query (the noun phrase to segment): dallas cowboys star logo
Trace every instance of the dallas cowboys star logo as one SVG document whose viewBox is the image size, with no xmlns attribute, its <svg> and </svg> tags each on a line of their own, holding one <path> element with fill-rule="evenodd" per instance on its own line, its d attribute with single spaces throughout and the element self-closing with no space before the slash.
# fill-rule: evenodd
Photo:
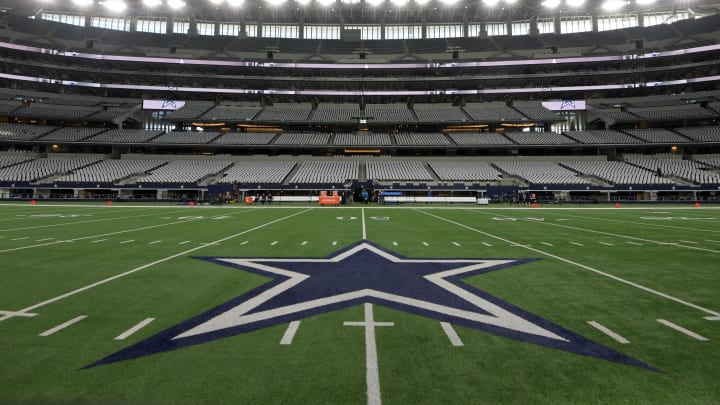
<svg viewBox="0 0 720 405">
<path fill-rule="evenodd" d="M 464 278 L 530 262 L 536 259 L 410 259 L 401 257 L 367 241 L 362 241 L 327 258 L 197 258 L 272 278 L 269 282 L 230 301 L 94 363 L 90 367 L 122 361 L 160 352 L 164 352 L 249 332 L 365 303 L 380 305 L 438 320 L 552 348 L 653 370 L 651 366 L 590 340 L 490 295 L 463 282 Z"/>
</svg>

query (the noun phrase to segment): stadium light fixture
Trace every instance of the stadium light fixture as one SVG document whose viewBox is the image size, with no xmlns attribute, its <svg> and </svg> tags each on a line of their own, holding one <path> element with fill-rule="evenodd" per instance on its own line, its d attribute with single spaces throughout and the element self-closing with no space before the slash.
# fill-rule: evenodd
<svg viewBox="0 0 720 405">
<path fill-rule="evenodd" d="M 182 9 L 182 8 L 186 6 L 186 3 L 182 0 L 168 0 L 167 3 L 168 7 L 169 7 L 174 10 Z"/>
<path fill-rule="evenodd" d="M 73 4 L 77 6 L 83 7 L 92 5 L 93 4 L 93 0 L 73 0 Z"/>
<path fill-rule="evenodd" d="M 585 0 L 567 0 L 566 2 L 567 6 L 576 8 L 582 6 L 585 2 Z"/>
<path fill-rule="evenodd" d="M 322 6 L 326 6 L 326 7 L 331 5 L 335 3 L 337 1 L 335 0 L 317 0 L 318 4 L 319 4 Z"/>
<path fill-rule="evenodd" d="M 454 5 L 460 0 L 440 0 L 441 4 L 444 6 L 449 6 Z"/>
<path fill-rule="evenodd" d="M 127 8 L 127 4 L 122 0 L 106 0 L 99 3 L 102 5 L 107 9 L 114 12 L 122 12 L 126 10 Z"/>
<path fill-rule="evenodd" d="M 416 3 L 421 6 L 428 4 L 431 1 L 429 0 L 415 0 Z"/>
<path fill-rule="evenodd" d="M 542 5 L 547 8 L 556 8 L 560 6 L 561 1 L 559 0 L 546 0 L 542 2 Z"/>
<path fill-rule="evenodd" d="M 296 0 L 296 1 L 299 5 L 303 5 L 303 6 L 307 5 L 312 1 L 310 0 Z"/>
<path fill-rule="evenodd" d="M 143 5 L 150 8 L 155 7 L 156 7 L 162 4 L 162 0 L 143 0 Z"/>
<path fill-rule="evenodd" d="M 372 6 L 378 6 L 385 0 L 365 0 L 367 4 L 368 4 Z"/>
<path fill-rule="evenodd" d="M 211 3 L 217 5 L 221 4 L 224 1 L 222 0 L 209 0 L 210 2 Z"/>
<path fill-rule="evenodd" d="M 400 7 L 406 5 L 408 2 L 408 0 L 390 0 L 391 3 L 396 6 Z"/>
<path fill-rule="evenodd" d="M 650 5 L 655 3 L 657 1 L 655 0 L 636 0 L 636 3 L 639 5 Z"/>
<path fill-rule="evenodd" d="M 232 8 L 237 8 L 243 5 L 244 1 L 245 0 L 227 0 L 228 6 Z"/>
<path fill-rule="evenodd" d="M 627 2 L 622 0 L 606 0 L 602 5 L 602 9 L 606 11 L 615 11 L 620 10 L 623 6 L 627 4 Z"/>
<path fill-rule="evenodd" d="M 266 0 L 266 2 L 270 5 L 274 7 L 279 7 L 287 0 Z"/>
<path fill-rule="evenodd" d="M 492 7 L 498 4 L 500 0 L 482 0 L 482 2 L 484 5 Z"/>
</svg>

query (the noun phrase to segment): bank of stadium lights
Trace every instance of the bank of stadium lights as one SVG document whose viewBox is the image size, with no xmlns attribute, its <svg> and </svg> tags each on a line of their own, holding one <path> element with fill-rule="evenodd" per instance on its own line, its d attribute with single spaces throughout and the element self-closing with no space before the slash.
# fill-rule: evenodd
<svg viewBox="0 0 720 405">
<path fill-rule="evenodd" d="M 93 4 L 94 2 L 94 0 L 73 0 L 72 3 L 77 6 L 82 7 L 89 6 Z"/>
<path fill-rule="evenodd" d="M 99 5 L 100 4 L 108 10 L 114 12 L 122 12 L 126 10 L 127 8 L 127 4 L 122 0 L 107 0 L 103 1 L 100 1 Z"/>
<path fill-rule="evenodd" d="M 167 2 L 167 6 L 172 9 L 174 10 L 178 10 L 184 8 L 186 5 L 185 1 L 181 0 L 168 0 Z"/>
<path fill-rule="evenodd" d="M 606 0 L 601 6 L 603 10 L 611 12 L 620 10 L 625 5 L 629 4 L 629 1 L 619 0 Z"/>
<path fill-rule="evenodd" d="M 151 8 L 159 6 L 162 4 L 162 0 L 143 0 L 143 2 L 142 2 L 144 6 Z"/>
</svg>

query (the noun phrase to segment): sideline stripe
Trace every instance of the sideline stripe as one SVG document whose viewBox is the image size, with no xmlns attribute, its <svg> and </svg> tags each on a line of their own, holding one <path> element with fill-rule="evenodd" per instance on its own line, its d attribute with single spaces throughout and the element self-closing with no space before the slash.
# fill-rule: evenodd
<svg viewBox="0 0 720 405">
<path fill-rule="evenodd" d="M 464 346 L 464 344 L 456 332 L 451 324 L 447 322 L 440 322 L 441 327 L 447 336 L 453 346 L 457 347 Z"/>
<path fill-rule="evenodd" d="M 590 325 L 604 333 L 615 340 L 621 344 L 628 344 L 631 342 L 613 331 L 601 324 L 595 321 L 587 321 Z"/>
<path fill-rule="evenodd" d="M 698 244 L 698 242 L 683 240 L 679 240 L 679 242 L 691 244 Z"/>
<path fill-rule="evenodd" d="M 35 242 L 42 242 L 52 240 L 55 238 L 43 238 L 45 239 L 40 239 Z"/>
<path fill-rule="evenodd" d="M 534 248 L 529 245 L 517 245 L 534 252 L 563 262 L 571 265 L 600 275 L 644 291 L 689 307 L 706 313 L 713 316 L 720 316 L 720 312 L 708 309 L 673 296 L 622 278 L 582 264 L 563 257 L 558 256 L 542 250 Z M 444 218 L 430 213 L 415 209 L 417 211 L 446 222 L 454 224 L 458 226 L 510 244 L 517 244 L 512 241 L 480 230 L 461 223 Z M 548 222 L 543 223 L 548 224 Z"/>
<path fill-rule="evenodd" d="M 56 326 L 38 335 L 39 336 L 49 336 L 76 323 L 88 317 L 86 316 L 88 315 L 81 315 L 79 316 L 59 325 Z"/>
<path fill-rule="evenodd" d="M 707 341 L 708 339 L 696 333 L 671 322 L 663 319 L 657 319 L 658 322 L 673 329 L 693 338 L 699 341 Z"/>
<path fill-rule="evenodd" d="M 146 318 L 146 319 L 140 322 L 126 331 L 114 338 L 116 340 L 123 340 L 135 333 L 155 320 L 155 318 Z"/>
<path fill-rule="evenodd" d="M 28 312 L 47 305 L 64 299 L 115 280 L 176 258 L 181 257 L 198 250 L 203 249 L 206 245 L 201 245 L 184 251 L 149 263 L 135 268 L 126 272 L 115 275 L 55 297 L 27 307 L 17 312 Z M 266 227 L 276 223 L 296 216 L 308 212 L 314 208 L 309 208 L 290 215 L 273 220 L 264 224 L 259 225 L 249 229 L 226 237 L 218 240 L 215 242 L 223 242 L 234 238 Z M 0 316 L 0 322 L 12 317 L 7 315 Z"/>
<path fill-rule="evenodd" d="M 289 324 L 280 342 L 280 345 L 291 345 L 295 335 L 300 325 L 300 321 L 293 321 L 289 323 Z"/>
</svg>

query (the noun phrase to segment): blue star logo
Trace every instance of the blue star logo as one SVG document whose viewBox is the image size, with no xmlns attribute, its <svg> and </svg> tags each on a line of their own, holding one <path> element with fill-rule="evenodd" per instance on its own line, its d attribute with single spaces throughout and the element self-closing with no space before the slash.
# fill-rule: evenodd
<svg viewBox="0 0 720 405">
<path fill-rule="evenodd" d="M 175 101 L 171 99 L 167 99 L 162 102 L 161 109 L 165 109 L 168 108 L 177 109 L 177 105 Z"/>
<path fill-rule="evenodd" d="M 543 346 L 652 370 L 657 370 L 651 366 L 604 346 L 508 303 L 463 282 L 465 278 L 530 262 L 536 259 L 416 259 L 404 258 L 367 241 L 362 241 L 325 258 L 229 258 L 203 257 L 199 259 L 268 277 L 271 281 L 213 309 L 87 366 L 92 367 L 178 349 L 257 330 L 361 304 L 374 304 Z"/>
</svg>

